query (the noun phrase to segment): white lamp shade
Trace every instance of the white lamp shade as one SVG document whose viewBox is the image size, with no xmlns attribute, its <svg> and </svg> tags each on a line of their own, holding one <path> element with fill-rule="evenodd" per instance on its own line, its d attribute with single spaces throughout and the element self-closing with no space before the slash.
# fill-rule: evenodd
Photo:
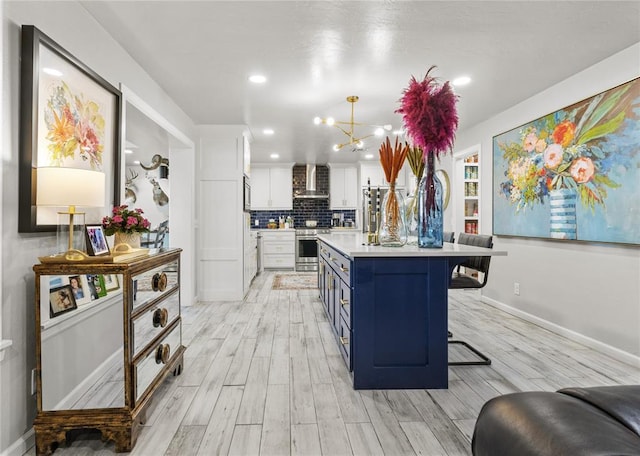
<svg viewBox="0 0 640 456">
<path fill-rule="evenodd" d="M 56 167 L 41 167 L 36 169 L 37 181 L 37 191 L 36 206 L 70 206 L 101 207 L 105 206 L 105 174 L 101 172 L 83 169 Z"/>
</svg>

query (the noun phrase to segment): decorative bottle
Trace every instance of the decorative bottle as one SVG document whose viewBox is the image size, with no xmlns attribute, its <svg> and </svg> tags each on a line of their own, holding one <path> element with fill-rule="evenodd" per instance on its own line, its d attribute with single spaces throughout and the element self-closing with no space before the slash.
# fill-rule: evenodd
<svg viewBox="0 0 640 456">
<path fill-rule="evenodd" d="M 443 191 L 442 184 L 435 174 L 434 153 L 428 153 L 426 163 L 425 174 L 420 183 L 418 194 L 418 246 L 422 248 L 442 248 L 443 244 Z"/>
</svg>

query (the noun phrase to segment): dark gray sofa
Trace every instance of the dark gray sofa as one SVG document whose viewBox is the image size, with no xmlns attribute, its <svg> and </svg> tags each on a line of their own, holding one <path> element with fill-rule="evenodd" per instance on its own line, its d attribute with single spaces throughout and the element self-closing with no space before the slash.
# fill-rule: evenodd
<svg viewBox="0 0 640 456">
<path fill-rule="evenodd" d="M 476 422 L 472 442 L 472 451 L 475 456 L 499 456 L 503 455 L 524 456 L 580 456 L 629 455 L 640 456 L 640 385 L 584 388 L 569 388 L 553 392 L 526 392 L 503 395 L 488 401 L 483 407 Z"/>
</svg>

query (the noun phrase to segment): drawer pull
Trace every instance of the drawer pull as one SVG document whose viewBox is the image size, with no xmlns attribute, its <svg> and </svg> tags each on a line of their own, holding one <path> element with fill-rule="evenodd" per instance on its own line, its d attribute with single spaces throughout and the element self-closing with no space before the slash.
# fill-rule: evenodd
<svg viewBox="0 0 640 456">
<path fill-rule="evenodd" d="M 334 262 L 337 262 L 338 260 L 338 259 L 334 257 L 330 259 Z"/>
<path fill-rule="evenodd" d="M 159 363 L 165 364 L 169 361 L 170 357 L 170 352 L 171 352 L 169 344 L 160 344 L 156 352 L 156 364 L 161 364 Z"/>
<path fill-rule="evenodd" d="M 342 266 L 340 266 L 340 270 L 343 272 L 347 272 L 350 270 L 346 267 Z"/>
<path fill-rule="evenodd" d="M 345 337 L 342 337 L 341 335 L 340 339 L 340 343 L 343 345 L 348 345 L 349 343 L 349 339 Z"/>
<path fill-rule="evenodd" d="M 343 306 L 345 306 L 349 304 L 349 300 L 345 299 L 340 299 L 340 304 Z"/>
<path fill-rule="evenodd" d="M 152 287 L 153 291 L 158 291 L 162 292 L 165 291 L 167 284 L 168 281 L 166 273 L 162 272 L 164 273 L 156 273 L 152 278 Z"/>
<path fill-rule="evenodd" d="M 168 311 L 165 307 L 160 309 L 156 309 L 153 314 L 153 326 L 156 327 L 164 327 L 167 325 L 168 319 Z"/>
</svg>

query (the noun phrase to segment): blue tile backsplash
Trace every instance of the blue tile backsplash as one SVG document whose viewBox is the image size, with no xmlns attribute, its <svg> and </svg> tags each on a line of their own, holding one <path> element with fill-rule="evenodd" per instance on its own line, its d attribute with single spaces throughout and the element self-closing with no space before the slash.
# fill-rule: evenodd
<svg viewBox="0 0 640 456">
<path fill-rule="evenodd" d="M 344 220 L 351 219 L 355 221 L 355 210 L 329 210 L 329 200 L 294 200 L 293 204 L 294 210 L 266 211 L 251 211 L 251 223 L 252 228 L 266 228 L 269 219 L 273 219 L 277 221 L 281 217 L 292 216 L 295 228 L 304 228 L 306 220 L 317 220 L 318 226 L 327 228 L 331 226 L 332 213 L 344 213 Z M 259 226 L 255 226 L 255 220 L 259 220 Z"/>
</svg>

